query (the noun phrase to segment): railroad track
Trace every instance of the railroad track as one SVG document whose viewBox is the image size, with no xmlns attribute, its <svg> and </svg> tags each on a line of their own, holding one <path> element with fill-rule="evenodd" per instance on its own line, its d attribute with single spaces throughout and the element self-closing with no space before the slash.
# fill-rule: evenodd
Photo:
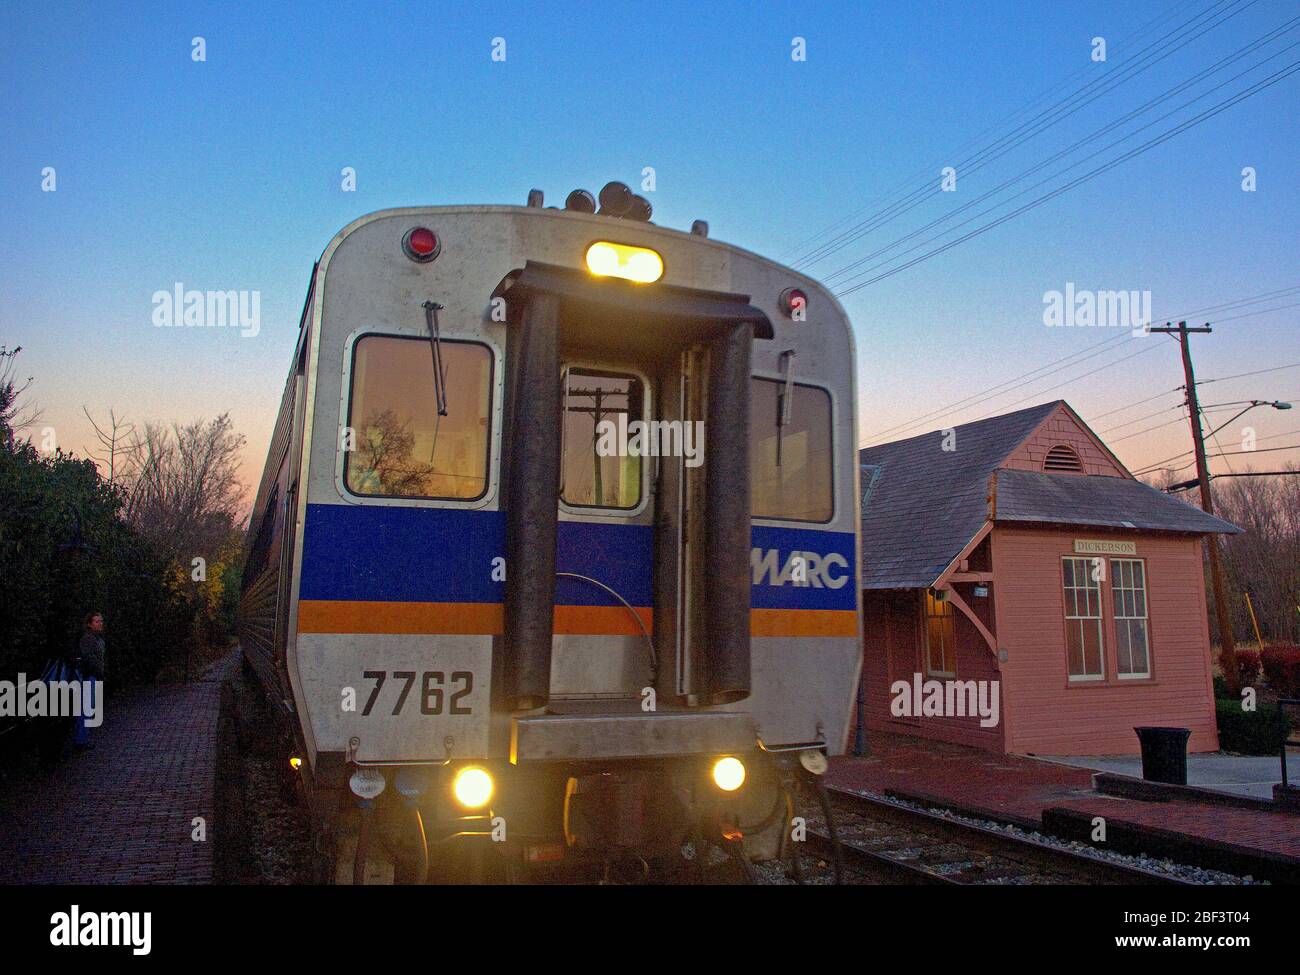
<svg viewBox="0 0 1300 975">
<path fill-rule="evenodd" d="M 886 799 L 864 796 L 841 789 L 827 788 L 841 845 L 846 880 L 862 883 L 945 885 L 949 886 L 1006 884 L 1179 885 L 1188 883 L 1157 872 L 1048 844 L 1018 833 L 1009 833 L 962 821 Z M 805 851 L 829 865 L 835 853 L 829 835 L 820 829 L 809 828 Z"/>
</svg>

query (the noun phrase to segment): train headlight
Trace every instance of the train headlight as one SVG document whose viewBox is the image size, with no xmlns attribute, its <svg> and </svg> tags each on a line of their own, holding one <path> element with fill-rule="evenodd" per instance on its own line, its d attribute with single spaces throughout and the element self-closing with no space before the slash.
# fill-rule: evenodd
<svg viewBox="0 0 1300 975">
<path fill-rule="evenodd" d="M 595 275 L 618 277 L 638 283 L 651 283 L 661 279 L 664 269 L 663 260 L 657 252 L 648 248 L 602 241 L 598 241 L 588 247 L 585 258 L 588 269 Z"/>
<path fill-rule="evenodd" d="M 746 771 L 744 764 L 737 758 L 730 756 L 718 759 L 714 764 L 712 770 L 712 777 L 716 786 L 724 792 L 733 792 L 739 789 L 745 781 Z"/>
<path fill-rule="evenodd" d="M 478 809 L 487 804 L 492 797 L 494 786 L 492 778 L 485 769 L 474 767 L 468 767 L 458 771 L 453 783 L 453 793 L 457 801 L 463 806 L 469 809 Z"/>
</svg>

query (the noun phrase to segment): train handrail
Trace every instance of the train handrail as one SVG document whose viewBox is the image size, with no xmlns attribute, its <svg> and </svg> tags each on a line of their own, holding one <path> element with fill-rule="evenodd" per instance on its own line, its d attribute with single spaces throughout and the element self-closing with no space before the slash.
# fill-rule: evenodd
<svg viewBox="0 0 1300 975">
<path fill-rule="evenodd" d="M 651 637 L 642 619 L 631 604 L 616 590 L 594 578 L 574 572 L 558 571 L 555 576 L 571 578 L 587 582 L 596 586 L 615 598 L 626 608 L 638 626 L 645 641 L 650 660 L 652 683 L 657 683 L 659 668 L 657 654 Z"/>
</svg>

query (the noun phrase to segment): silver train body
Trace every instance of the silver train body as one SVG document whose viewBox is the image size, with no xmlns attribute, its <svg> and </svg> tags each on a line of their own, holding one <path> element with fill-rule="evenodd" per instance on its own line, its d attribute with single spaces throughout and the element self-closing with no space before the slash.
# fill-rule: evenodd
<svg viewBox="0 0 1300 975">
<path fill-rule="evenodd" d="M 413 855 L 406 817 L 422 812 L 424 871 L 446 841 L 479 838 L 514 863 L 623 850 L 642 856 L 673 850 L 701 830 L 740 836 L 750 857 L 777 853 L 788 817 L 780 783 L 801 753 L 844 751 L 860 666 L 859 516 L 854 345 L 850 325 L 836 299 L 815 281 L 740 248 L 644 222 L 535 206 L 451 206 L 386 210 L 360 218 L 333 238 L 313 271 L 294 355 L 252 519 L 241 609 L 242 652 L 278 707 L 301 759 L 301 775 L 326 830 L 354 850 L 358 816 L 384 823 L 364 855 L 401 864 Z M 743 785 L 723 790 L 715 765 L 725 756 L 743 767 Z"/>
</svg>

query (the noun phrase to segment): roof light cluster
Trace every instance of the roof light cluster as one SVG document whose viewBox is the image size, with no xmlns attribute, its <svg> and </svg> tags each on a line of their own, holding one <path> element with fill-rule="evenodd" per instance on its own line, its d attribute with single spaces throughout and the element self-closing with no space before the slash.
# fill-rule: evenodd
<svg viewBox="0 0 1300 975">
<path fill-rule="evenodd" d="M 634 220 L 640 222 L 649 222 L 653 212 L 652 206 L 646 198 L 633 193 L 625 183 L 612 181 L 604 186 L 597 197 L 587 190 L 579 188 L 570 192 L 566 199 L 564 209 L 577 212 Z M 543 201 L 542 190 L 535 189 L 529 192 L 529 206 L 541 207 Z"/>
</svg>

